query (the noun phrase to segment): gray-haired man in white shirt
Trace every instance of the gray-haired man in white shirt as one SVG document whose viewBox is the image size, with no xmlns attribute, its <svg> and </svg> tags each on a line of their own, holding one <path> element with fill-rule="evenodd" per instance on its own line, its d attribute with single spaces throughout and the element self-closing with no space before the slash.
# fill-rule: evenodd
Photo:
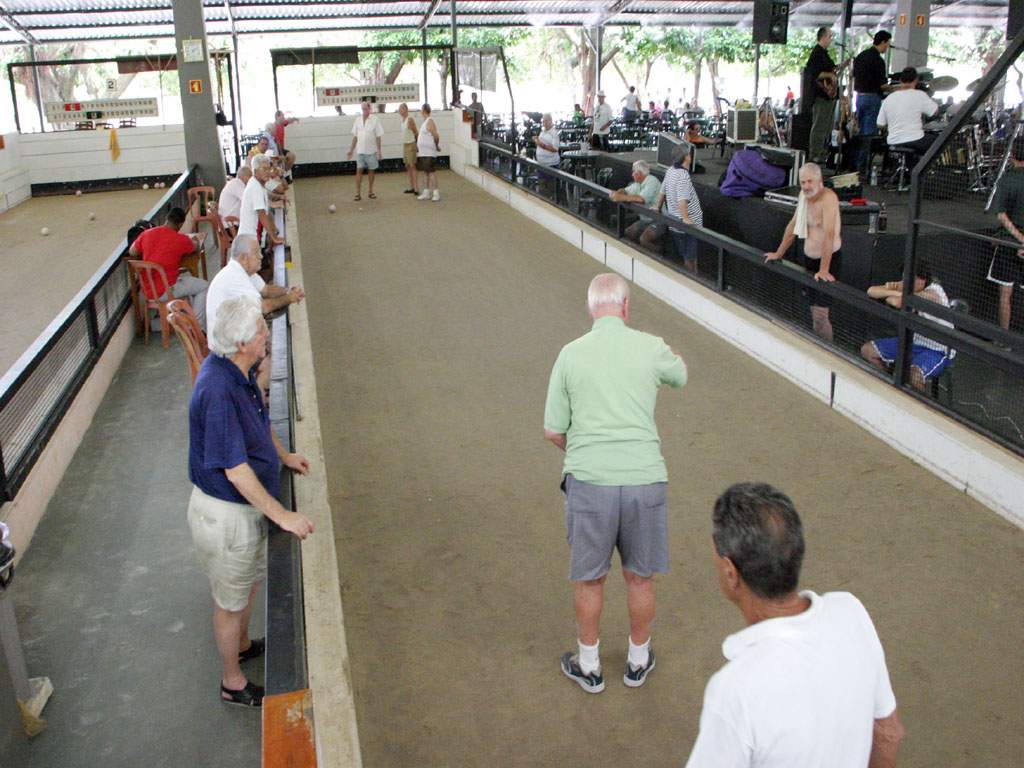
<svg viewBox="0 0 1024 768">
<path fill-rule="evenodd" d="M 881 643 L 865 607 L 849 592 L 834 592 L 821 595 L 797 589 L 805 546 L 800 518 L 788 496 L 764 483 L 741 483 L 728 488 L 716 501 L 713 514 L 712 550 L 720 588 L 725 597 L 739 609 L 748 627 L 726 638 L 722 650 L 728 661 L 707 683 L 698 735 L 686 768 L 812 768 L 892 768 L 904 730 L 899 718 Z"/>
</svg>

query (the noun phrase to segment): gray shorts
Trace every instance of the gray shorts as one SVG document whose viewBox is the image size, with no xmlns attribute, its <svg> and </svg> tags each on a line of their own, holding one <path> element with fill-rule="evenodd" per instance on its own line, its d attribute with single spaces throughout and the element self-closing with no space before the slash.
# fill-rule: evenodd
<svg viewBox="0 0 1024 768">
<path fill-rule="evenodd" d="M 623 568 L 643 577 L 669 571 L 667 520 L 667 482 L 633 486 L 600 486 L 576 480 L 572 475 L 566 475 L 564 485 L 567 538 L 571 552 L 569 580 L 580 581 L 599 579 L 609 572 L 613 550 L 619 550 Z"/>
<path fill-rule="evenodd" d="M 372 154 L 356 154 L 356 169 L 371 170 L 375 171 L 379 165 L 376 153 Z"/>
</svg>

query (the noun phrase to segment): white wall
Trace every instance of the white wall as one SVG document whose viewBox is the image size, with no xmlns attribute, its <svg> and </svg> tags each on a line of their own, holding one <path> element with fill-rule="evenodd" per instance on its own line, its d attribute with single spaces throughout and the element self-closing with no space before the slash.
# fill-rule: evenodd
<svg viewBox="0 0 1024 768">
<path fill-rule="evenodd" d="M 1024 460 L 839 357 L 783 329 L 612 238 L 494 176 L 466 163 L 456 165 L 453 159 L 452 169 L 607 267 L 619 273 L 818 398 L 916 462 L 1018 526 L 1024 528 Z"/>
<path fill-rule="evenodd" d="M 286 148 L 296 154 L 297 163 L 333 163 L 345 161 L 352 139 L 351 129 L 356 118 L 353 114 L 332 117 L 306 118 L 287 127 L 285 137 Z M 395 111 L 379 115 L 384 132 L 382 139 L 382 153 L 384 159 L 402 158 L 404 139 L 400 117 Z M 436 110 L 432 113 L 437 125 L 441 141 L 441 155 L 448 155 L 452 145 L 453 131 L 453 111 Z M 424 122 L 419 111 L 410 111 L 418 126 Z"/>
<path fill-rule="evenodd" d="M 5 148 L 0 151 L 0 212 L 4 211 L 29 198 L 31 194 L 30 187 L 29 174 L 22 166 L 20 146 L 20 136 L 16 133 L 10 133 L 3 136 Z"/>
<path fill-rule="evenodd" d="M 184 125 L 165 125 L 117 129 L 120 156 L 116 161 L 112 160 L 110 149 L 110 132 L 106 130 L 84 131 L 67 131 L 20 135 L 21 164 L 29 173 L 32 184 L 82 181 L 157 175 L 180 174 L 186 165 Z"/>
</svg>

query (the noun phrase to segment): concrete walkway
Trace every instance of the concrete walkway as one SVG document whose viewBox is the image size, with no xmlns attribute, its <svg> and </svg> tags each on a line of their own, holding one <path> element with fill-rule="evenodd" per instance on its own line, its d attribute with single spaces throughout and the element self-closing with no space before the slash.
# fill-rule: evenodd
<svg viewBox="0 0 1024 768">
<path fill-rule="evenodd" d="M 589 329 L 584 303 L 586 283 L 600 269 L 591 259 L 449 172 L 440 174 L 443 201 L 437 204 L 412 200 L 397 174 L 378 177 L 378 201 L 352 202 L 352 177 L 303 179 L 297 184 L 305 278 L 352 672 L 365 765 L 376 767 L 682 765 L 695 737 L 705 683 L 722 662 L 721 640 L 741 627 L 740 615 L 719 596 L 709 552 L 711 504 L 729 483 L 750 478 L 771 481 L 792 495 L 804 519 L 809 543 L 802 584 L 817 591 L 850 590 L 863 600 L 879 628 L 908 737 L 899 761 L 902 766 L 1018 765 L 1024 761 L 1021 629 L 1024 625 L 1024 534 L 784 380 L 643 292 L 634 292 L 633 325 L 664 337 L 689 363 L 692 381 L 683 391 L 661 394 L 659 424 L 670 474 L 672 572 L 659 580 L 658 668 L 644 688 L 630 691 L 620 684 L 628 633 L 620 578 L 610 578 L 601 645 L 608 689 L 589 697 L 558 673 L 558 656 L 575 642 L 559 478 L 560 454 L 540 438 L 546 381 L 559 347 Z"/>
<path fill-rule="evenodd" d="M 176 340 L 166 352 L 157 340 L 145 348 L 139 340 L 131 348 L 43 519 L 17 573 L 13 594 L 30 674 L 50 676 L 56 691 L 43 713 L 50 727 L 29 744 L 26 763 L 3 768 L 123 768 L 233 765 L 258 767 L 260 763 L 260 713 L 222 705 L 219 700 L 220 668 L 212 638 L 210 586 L 198 567 L 185 516 L 190 486 L 187 479 L 187 405 L 190 387 L 184 355 Z M 253 661 L 246 670 L 259 682 L 262 678 L 262 661 Z"/>
</svg>

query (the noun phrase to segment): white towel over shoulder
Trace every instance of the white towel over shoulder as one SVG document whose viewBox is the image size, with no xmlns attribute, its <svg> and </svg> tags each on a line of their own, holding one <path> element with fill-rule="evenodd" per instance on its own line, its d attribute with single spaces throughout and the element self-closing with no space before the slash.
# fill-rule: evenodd
<svg viewBox="0 0 1024 768">
<path fill-rule="evenodd" d="M 805 194 L 801 191 L 798 197 L 795 218 L 795 235 L 800 239 L 806 240 L 808 233 L 808 218 L 807 213 L 808 203 Z"/>
</svg>

